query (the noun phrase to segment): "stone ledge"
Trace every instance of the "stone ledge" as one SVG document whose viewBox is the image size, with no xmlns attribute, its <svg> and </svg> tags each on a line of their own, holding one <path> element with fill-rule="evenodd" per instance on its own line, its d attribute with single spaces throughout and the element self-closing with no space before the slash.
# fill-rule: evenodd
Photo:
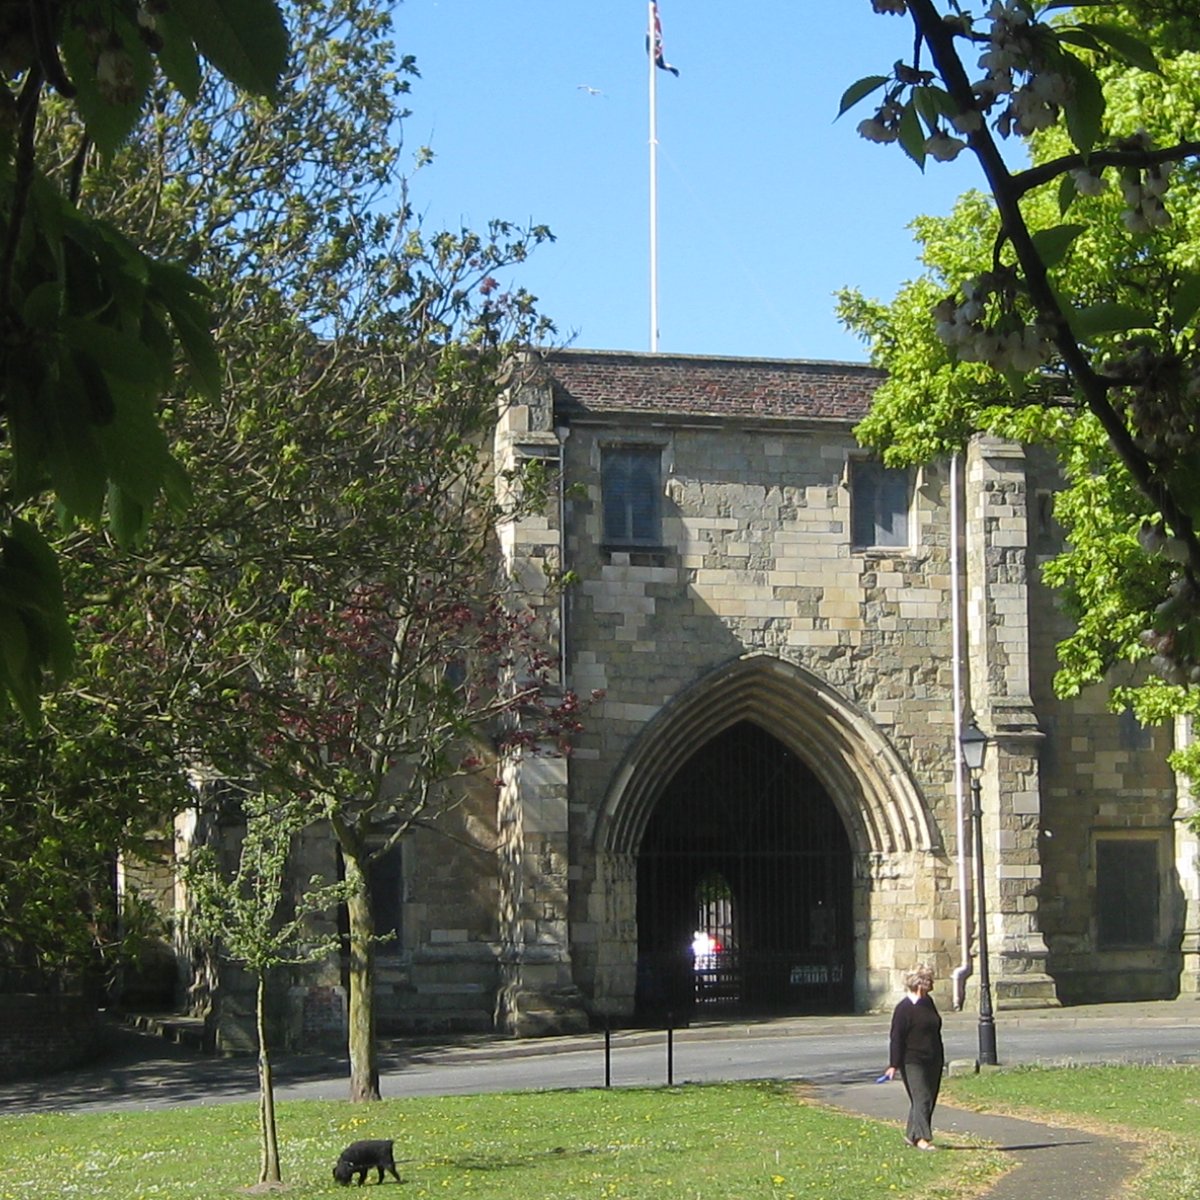
<svg viewBox="0 0 1200 1200">
<path fill-rule="evenodd" d="M 137 1030 L 163 1039 L 174 1044 L 205 1050 L 209 1048 L 206 1036 L 204 1019 L 181 1014 L 163 1014 L 131 1013 L 124 1016 L 123 1020 L 125 1024 Z"/>
</svg>

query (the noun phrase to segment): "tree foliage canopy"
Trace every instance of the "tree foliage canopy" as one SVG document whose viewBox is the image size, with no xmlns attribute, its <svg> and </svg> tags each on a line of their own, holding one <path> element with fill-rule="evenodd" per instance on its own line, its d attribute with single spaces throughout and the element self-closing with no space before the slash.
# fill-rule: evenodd
<svg viewBox="0 0 1200 1200">
<path fill-rule="evenodd" d="M 183 265 L 138 246 L 107 213 L 82 209 L 77 203 L 81 179 L 91 155 L 113 156 L 167 82 L 192 99 L 201 86 L 202 60 L 237 87 L 266 98 L 273 94 L 287 57 L 287 35 L 274 0 L 173 0 L 62 0 L 0 6 L 0 51 L 5 83 L 0 94 L 0 498 L 6 531 L 0 539 L 0 702 L 14 701 L 28 723 L 36 724 L 46 676 L 62 680 L 70 664 L 71 638 L 58 564 L 38 524 L 22 518 L 22 508 L 50 493 L 64 519 L 98 523 L 105 516 L 116 540 L 129 544 L 141 533 L 160 494 L 183 503 L 188 489 L 157 418 L 160 401 L 174 390 L 181 356 L 197 383 L 215 395 L 221 377 L 202 287 Z M 61 124 L 44 120 L 44 105 L 53 94 L 79 117 L 78 136 L 60 141 Z"/>
<path fill-rule="evenodd" d="M 871 343 L 873 358 L 890 373 L 859 435 L 895 463 L 919 461 L 958 449 L 977 430 L 1056 447 L 1066 478 L 1054 511 L 1068 538 L 1067 550 L 1045 568 L 1046 579 L 1062 591 L 1077 630 L 1060 648 L 1059 691 L 1068 695 L 1102 678 L 1117 661 L 1149 662 L 1157 675 L 1141 688 L 1117 690 L 1145 720 L 1195 710 L 1200 670 L 1200 501 L 1195 464 L 1200 446 L 1200 194 L 1194 133 L 1200 113 L 1200 43 L 1186 7 L 1167 2 L 1075 4 L 998 0 L 982 12 L 920 0 L 873 0 L 876 10 L 911 17 L 917 50 L 888 76 L 870 77 L 847 90 L 842 111 L 881 89 L 885 100 L 859 130 L 874 141 L 896 141 L 920 165 L 969 150 L 979 161 L 989 190 L 964 195 L 947 218 L 920 218 L 913 224 L 927 270 L 885 305 L 849 291 L 839 299 L 842 319 Z"/>
<path fill-rule="evenodd" d="M 169 787 L 156 811 L 169 811 L 188 767 L 248 780 L 272 803 L 320 812 L 337 833 L 351 885 L 351 1005 L 370 1002 L 373 933 L 368 884 L 371 861 L 415 825 L 458 801 L 449 784 L 476 776 L 490 788 L 498 742 L 569 734 L 576 722 L 575 699 L 551 694 L 554 668 L 531 617 L 508 603 L 509 581 L 497 574 L 496 531 L 546 498 L 549 478 L 535 461 L 498 481 L 489 449 L 504 390 L 522 368 L 520 350 L 551 331 L 529 295 L 502 282 L 550 232 L 497 220 L 484 229 L 427 230 L 409 198 L 431 156 L 417 148 L 415 172 L 404 172 L 401 122 L 415 63 L 395 53 L 387 15 L 367 0 L 315 0 L 285 5 L 293 51 L 268 101 L 248 94 L 219 72 L 203 71 L 187 93 L 153 77 L 146 107 L 127 138 L 73 181 L 79 213 L 118 224 L 145 257 L 182 262 L 205 295 L 220 360 L 178 379 L 159 416 L 164 445 L 190 481 L 191 505 L 169 515 L 151 509 L 119 557 L 105 540 L 66 536 L 56 542 L 72 593 L 81 597 L 79 668 L 48 710 L 57 736 L 100 720 L 145 731 Z M 69 147 L 88 134 L 75 105 L 44 104 L 42 123 L 50 143 Z M 351 1052 L 360 1096 L 378 1095 L 370 1021 Z M 65 189 L 76 159 L 62 154 L 48 176 Z M 42 805 L 52 802 L 54 781 L 46 775 Z"/>
</svg>

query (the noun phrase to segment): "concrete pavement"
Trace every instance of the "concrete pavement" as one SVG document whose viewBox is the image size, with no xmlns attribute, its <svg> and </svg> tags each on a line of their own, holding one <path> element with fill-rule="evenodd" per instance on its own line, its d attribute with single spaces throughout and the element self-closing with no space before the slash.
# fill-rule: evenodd
<svg viewBox="0 0 1200 1200">
<path fill-rule="evenodd" d="M 943 1152 L 967 1152 L 975 1146 L 991 1145 L 1012 1158 L 1012 1169 L 986 1194 L 987 1200 L 1112 1200 L 1124 1194 L 1122 1185 L 1136 1168 L 1136 1147 L 1133 1143 L 1080 1130 L 959 1109 L 939 1103 L 934 1113 L 935 1139 Z M 859 1082 L 823 1085 L 813 1091 L 817 1102 L 877 1120 L 896 1122 L 898 1140 L 902 1135 L 908 1104 L 901 1084 L 881 1085 Z"/>
</svg>

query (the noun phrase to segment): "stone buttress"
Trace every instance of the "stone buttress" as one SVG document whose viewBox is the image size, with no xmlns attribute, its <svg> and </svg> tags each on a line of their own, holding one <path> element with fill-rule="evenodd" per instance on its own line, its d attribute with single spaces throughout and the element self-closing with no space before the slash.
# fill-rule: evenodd
<svg viewBox="0 0 1200 1200">
<path fill-rule="evenodd" d="M 499 984 L 495 1010 L 496 1031 L 525 1036 L 578 1032 L 588 1028 L 588 1015 L 572 974 L 568 917 L 568 759 L 554 746 L 544 745 L 509 753 L 501 766 L 498 811 L 500 910 Z M 553 427 L 552 390 L 546 377 L 529 375 L 524 365 L 517 365 L 517 380 L 499 416 L 495 447 L 497 487 L 504 488 L 510 473 L 525 461 L 540 460 L 554 481 L 546 508 L 505 523 L 498 529 L 499 552 L 515 606 L 530 611 L 560 662 L 556 684 L 560 695 L 565 693 L 559 589 L 553 584 L 562 564 L 561 464 L 563 445 Z"/>
<path fill-rule="evenodd" d="M 978 726 L 991 738 L 982 777 L 984 853 L 992 978 L 997 1007 L 1045 1006 L 1057 1002 L 1054 981 L 1046 971 L 1047 948 L 1037 919 L 1042 872 L 1039 847 L 1041 802 L 1038 754 L 1042 737 L 1031 696 L 1026 461 L 1021 446 L 985 436 L 974 440 L 968 450 L 966 479 L 967 657 L 970 696 Z"/>
</svg>

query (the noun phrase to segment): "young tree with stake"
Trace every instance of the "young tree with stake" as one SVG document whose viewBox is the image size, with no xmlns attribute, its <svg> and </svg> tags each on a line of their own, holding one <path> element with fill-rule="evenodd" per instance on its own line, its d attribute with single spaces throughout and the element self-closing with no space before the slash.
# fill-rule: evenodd
<svg viewBox="0 0 1200 1200">
<path fill-rule="evenodd" d="M 267 990 L 270 971 L 282 966 L 311 963 L 327 956 L 336 946 L 335 938 L 313 939 L 310 918 L 334 907 L 346 889 L 314 877 L 306 890 L 288 904 L 287 867 L 293 839 L 311 823 L 315 814 L 296 802 L 281 803 L 263 794 L 246 794 L 241 804 L 246 823 L 236 871 L 230 876 L 222 870 L 219 852 L 211 846 L 196 847 L 182 865 L 191 905 L 180 917 L 221 956 L 243 963 L 254 978 L 260 1103 L 261 1164 L 259 1182 L 280 1184 L 281 1176 L 267 1015 Z"/>
</svg>

